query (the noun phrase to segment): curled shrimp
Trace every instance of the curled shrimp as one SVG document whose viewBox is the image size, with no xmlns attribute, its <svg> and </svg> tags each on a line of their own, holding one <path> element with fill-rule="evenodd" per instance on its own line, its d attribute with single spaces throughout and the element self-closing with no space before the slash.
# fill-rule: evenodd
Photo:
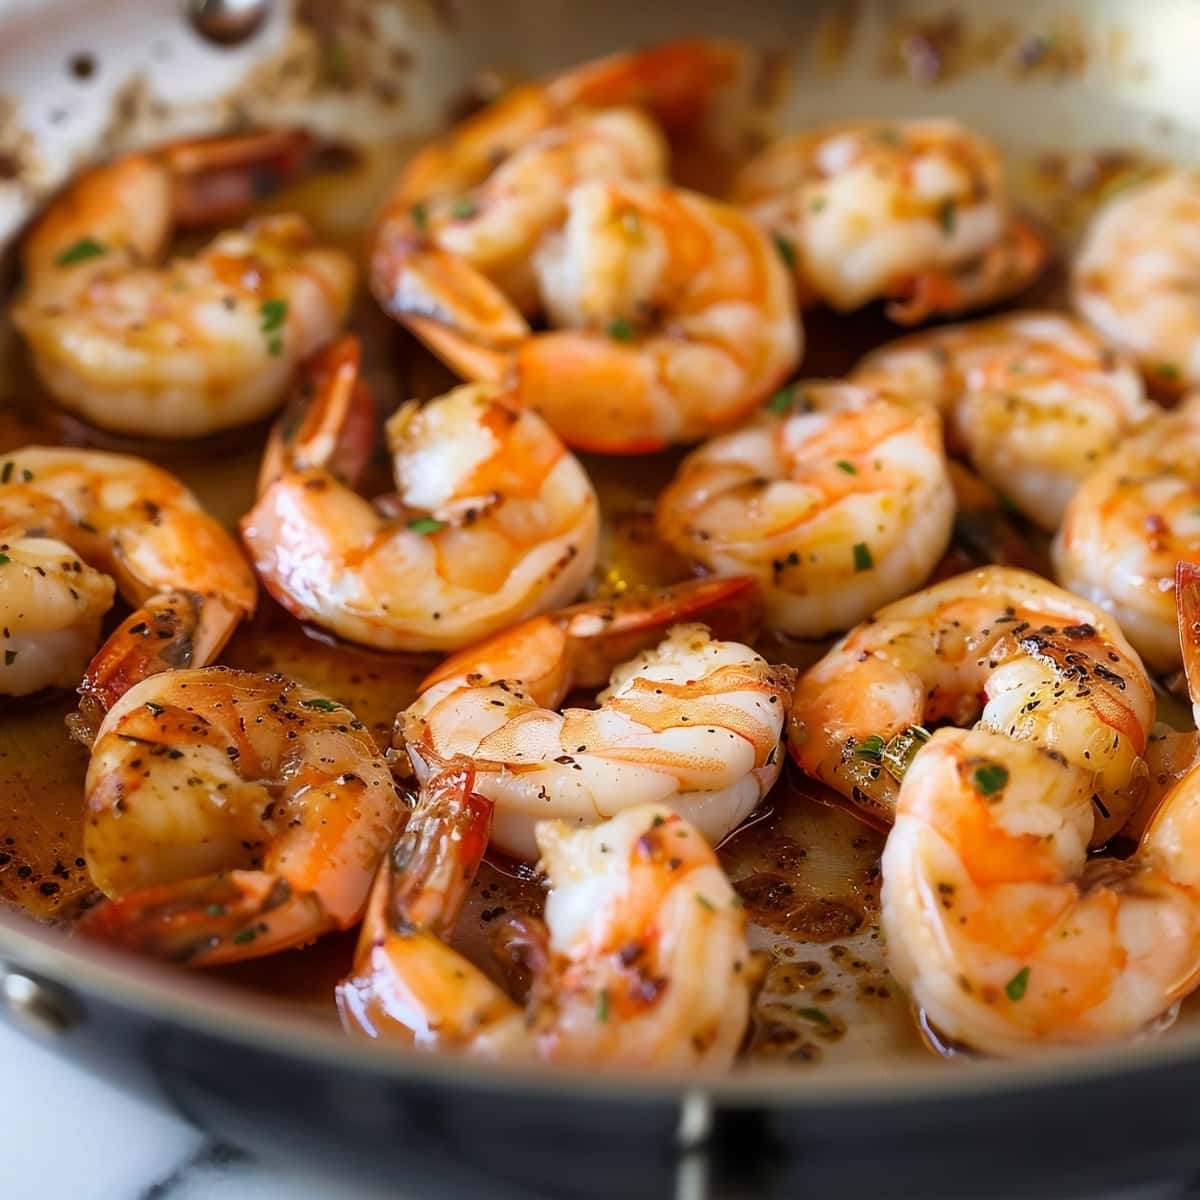
<svg viewBox="0 0 1200 1200">
<path fill-rule="evenodd" d="M 463 375 L 508 385 L 518 402 L 541 412 L 570 445 L 611 453 L 638 453 L 701 437 L 730 425 L 772 392 L 799 362 L 802 338 L 786 271 L 766 236 L 739 210 L 680 189 L 626 180 L 588 180 L 573 187 L 565 198 L 565 217 L 560 225 L 546 230 L 531 261 L 541 304 L 552 329 L 536 334 L 513 302 L 463 258 L 442 257 L 436 281 L 442 292 L 433 303 L 429 289 L 405 279 L 389 289 L 387 307 Z"/>
<path fill-rule="evenodd" d="M 976 729 L 991 739 L 1027 743 L 1050 761 L 1062 761 L 1089 781 L 1088 801 L 1095 807 L 1095 844 L 1105 843 L 1139 802 L 1146 786 L 1145 748 L 1156 707 L 1150 681 L 1137 655 L 1104 611 L 1028 572 L 993 565 L 950 579 L 887 606 L 853 630 L 803 676 L 797 686 L 788 731 L 789 751 L 800 767 L 841 794 L 871 822 L 890 824 L 907 766 L 929 738 L 928 727 L 947 722 Z"/>
<path fill-rule="evenodd" d="M 472 789 L 481 777 L 468 767 L 453 764 L 427 781 L 404 833 L 378 873 L 351 975 L 338 986 L 339 1006 L 346 1029 L 366 1036 L 487 1057 L 535 1057 L 553 1061 L 639 1067 L 730 1066 L 741 1041 L 749 1013 L 749 957 L 743 908 L 702 835 L 675 812 L 654 804 L 629 808 L 592 829 L 576 830 L 559 821 L 540 821 L 535 829 L 542 868 L 549 880 L 545 926 L 533 922 L 533 981 L 526 1004 L 520 1006 L 482 971 L 446 944 L 485 847 L 491 803 Z"/>
<path fill-rule="evenodd" d="M 75 733 L 85 741 L 116 698 L 145 675 L 170 668 L 211 663 L 242 619 L 252 614 L 257 596 L 253 575 L 234 540 L 175 476 L 139 458 L 91 450 L 28 446 L 0 456 L 0 606 L 5 665 L 0 670 L 0 692 L 18 696 L 48 686 L 80 686 L 82 702 Z M 100 621 L 113 599 L 114 585 L 136 610 L 96 653 Z"/>
<path fill-rule="evenodd" d="M 517 409 L 506 395 L 487 385 L 464 385 L 424 405 L 408 403 L 387 421 L 387 437 L 397 489 L 382 511 L 348 487 L 369 452 L 374 420 L 361 412 L 371 399 L 359 379 L 359 344 L 349 337 L 331 345 L 307 366 L 299 386 L 303 414 L 289 414 L 276 430 L 264 467 L 262 494 L 242 522 L 242 535 L 266 588 L 288 611 L 354 641 L 390 650 L 450 650 L 577 596 L 592 571 L 598 546 L 598 504 L 582 466 L 536 413 Z"/>
<path fill-rule="evenodd" d="M 480 767 L 476 787 L 497 806 L 492 837 L 504 851 L 528 859 L 536 857 L 534 826 L 542 818 L 560 818 L 576 826 L 593 824 L 626 808 L 647 803 L 668 804 L 715 843 L 750 814 L 773 784 L 781 767 L 780 738 L 795 673 L 790 667 L 773 667 L 741 641 L 717 640 L 701 622 L 744 636 L 760 607 L 753 579 L 703 580 L 607 603 L 590 602 L 534 619 L 452 657 L 423 682 L 417 700 L 397 718 L 396 740 L 407 752 L 418 778 L 427 778 L 433 766 L 461 755 Z M 557 709 L 571 690 L 605 684 L 596 709 Z"/>
<path fill-rule="evenodd" d="M 1136 360 L 1151 386 L 1171 396 L 1200 384 L 1200 298 L 1196 295 L 1200 276 L 1200 253 L 1194 233 L 1200 225 L 1200 171 L 1175 169 L 1122 189 L 1098 210 L 1087 228 L 1073 266 L 1073 298 L 1076 309 L 1111 343 Z"/>
<path fill-rule="evenodd" d="M 1195 766 L 1163 797 L 1132 857 L 1123 860 L 1088 858 L 1087 847 L 1095 842 L 1091 771 L 1039 744 L 1015 741 L 979 727 L 971 731 L 940 729 L 916 755 L 900 787 L 895 821 L 883 854 L 882 914 L 891 969 L 939 1033 L 992 1054 L 1013 1055 L 1034 1051 L 1047 1044 L 1086 1043 L 1128 1037 L 1160 1026 L 1200 979 L 1200 771 Z M 1182 563 L 1178 585 L 1180 628 L 1195 700 L 1200 622 L 1200 570 Z"/>
<path fill-rule="evenodd" d="M 80 175 L 37 221 L 23 246 L 24 286 L 13 311 L 14 322 L 27 339 L 39 378 L 60 404 L 95 425 L 117 433 L 168 438 L 193 437 L 253 422 L 270 413 L 282 400 L 295 365 L 336 333 L 348 313 L 354 281 L 353 263 L 342 252 L 318 245 L 306 223 L 296 215 L 269 216 L 220 235 L 199 253 L 162 263 L 174 230 L 219 223 L 242 214 L 267 188 L 297 173 L 313 155 L 312 139 L 293 130 L 168 144 L 156 150 L 128 155 Z"/>
<path fill-rule="evenodd" d="M 816 637 L 853 625 L 883 604 L 923 584 L 948 546 L 954 515 L 954 497 L 942 442 L 940 419 L 934 410 L 845 384 L 819 382 L 793 385 L 739 429 L 711 440 L 689 455 L 657 503 L 657 528 L 662 539 L 719 575 L 749 573 L 760 580 L 766 598 L 766 624 L 798 637 Z"/>
<path fill-rule="evenodd" d="M 1056 573 L 1063 585 L 1093 601 L 1116 617 L 1152 670 L 1166 672 L 1181 665 L 1174 590 L 1175 564 L 1180 561 L 1200 561 L 1200 401 L 1193 400 L 1174 413 L 1162 414 L 1109 455 L 1083 481 L 1067 508 L 1052 550 Z"/>
<path fill-rule="evenodd" d="M 86 913 L 82 925 L 86 933 L 160 957 L 196 965 L 212 965 L 302 945 L 331 930 L 349 928 L 361 918 L 375 869 L 403 823 L 403 810 L 387 765 L 362 723 L 340 705 L 286 678 L 213 667 L 160 674 L 133 687 L 111 710 L 97 734 L 85 784 L 84 852 L 92 880 L 111 899 Z"/>
<path fill-rule="evenodd" d="M 902 324 L 914 324 L 933 316 L 959 313 L 998 302 L 1019 292 L 1041 272 L 1050 249 L 1040 235 L 1015 213 L 1005 187 L 1000 153 L 989 141 L 953 120 L 850 121 L 778 138 L 741 170 L 731 195 L 773 231 L 795 274 L 802 304 L 824 303 L 844 312 L 884 298 L 888 317 Z"/>
<path fill-rule="evenodd" d="M 1028 311 L 917 334 L 880 348 L 863 359 L 852 374 L 852 380 L 931 404 L 942 413 L 952 445 L 1023 514 L 1047 531 L 1057 530 L 1069 500 L 1083 478 L 1136 428 L 1158 410 L 1146 399 L 1139 376 L 1131 364 L 1107 347 L 1081 322 L 1057 313 Z"/>
</svg>

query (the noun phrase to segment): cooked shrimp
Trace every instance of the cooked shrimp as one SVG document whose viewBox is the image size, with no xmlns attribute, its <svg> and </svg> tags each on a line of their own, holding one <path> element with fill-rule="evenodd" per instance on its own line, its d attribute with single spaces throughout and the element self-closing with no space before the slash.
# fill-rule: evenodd
<svg viewBox="0 0 1200 1200">
<path fill-rule="evenodd" d="M 1095 842 L 1092 770 L 1035 743 L 1014 741 L 980 728 L 971 731 L 941 730 L 917 753 L 900 788 L 895 823 L 884 850 L 882 912 L 891 969 L 939 1033 L 993 1054 L 1016 1055 L 1056 1043 L 1083 1043 L 1128 1037 L 1158 1027 L 1200 978 L 1200 768 L 1194 767 L 1162 800 L 1131 859 L 1089 859 L 1086 847 Z M 1178 588 L 1185 659 L 1200 663 L 1200 571 L 1183 563 Z"/>
<path fill-rule="evenodd" d="M 216 667 L 164 673 L 137 684 L 111 709 L 96 738 L 86 780 L 85 856 L 92 880 L 111 899 L 85 914 L 85 932 L 150 954 L 196 965 L 212 965 L 302 945 L 331 930 L 349 928 L 362 917 L 374 871 L 403 823 L 403 811 L 388 766 L 363 725 L 346 708 L 280 675 L 260 675 Z"/>
<path fill-rule="evenodd" d="M 814 638 L 859 622 L 879 606 L 923 584 L 949 544 L 955 505 L 942 442 L 940 419 L 935 411 L 845 384 L 817 382 L 789 387 L 740 429 L 713 439 L 688 456 L 658 502 L 658 534 L 671 545 L 718 574 L 752 573 L 764 585 L 767 624 L 790 634 Z"/>
<path fill-rule="evenodd" d="M 1086 477 L 1068 506 L 1052 549 L 1056 573 L 1063 585 L 1093 601 L 1116 617 L 1152 670 L 1163 672 L 1179 668 L 1180 654 L 1174 595 L 1175 564 L 1180 561 L 1200 561 L 1200 403 L 1197 399 L 1176 412 L 1161 415 L 1117 449 Z"/>
<path fill-rule="evenodd" d="M 1123 189 L 1098 210 L 1086 231 L 1073 267 L 1074 305 L 1105 339 L 1134 358 L 1153 387 L 1167 395 L 1200 385 L 1200 246 L 1196 237 L 1200 224 L 1200 172 L 1179 168 Z"/>
<path fill-rule="evenodd" d="M 28 341 L 40 380 L 64 407 L 109 431 L 166 438 L 193 437 L 259 420 L 280 404 L 295 365 L 335 334 L 347 315 L 354 281 L 352 261 L 340 251 L 318 245 L 305 222 L 295 215 L 271 216 L 222 234 L 196 255 L 162 263 L 175 229 L 215 224 L 242 214 L 265 188 L 296 173 L 311 158 L 312 140 L 294 131 L 173 143 L 157 150 L 129 155 L 81 175 L 35 224 L 23 247 L 24 287 L 13 309 L 13 319 Z"/>
<path fill-rule="evenodd" d="M 1081 479 L 1134 429 L 1158 411 L 1145 397 L 1140 378 L 1131 365 L 1107 347 L 1082 323 L 1056 313 L 1030 311 L 917 334 L 885 346 L 864 358 L 851 376 L 854 381 L 932 404 L 942 413 L 954 450 L 965 454 L 977 471 L 1030 519 L 1049 532 L 1058 528 L 1065 508 Z"/>
<path fill-rule="evenodd" d="M 5 667 L 0 668 L 0 691 L 17 696 L 48 686 L 79 686 L 83 695 L 81 737 L 126 688 L 150 672 L 213 661 L 241 619 L 254 611 L 256 590 L 252 574 L 234 540 L 175 477 L 139 458 L 91 450 L 27 446 L 0 456 L 0 605 Z M 113 599 L 113 584 L 137 611 L 115 631 L 93 659 L 100 621 Z"/>
<path fill-rule="evenodd" d="M 872 822 L 890 823 L 906 765 L 928 739 L 928 727 L 939 723 L 970 724 L 997 741 L 1027 743 L 1049 762 L 1063 761 L 1089 781 L 1088 797 L 1095 808 L 1097 845 L 1111 837 L 1138 802 L 1147 782 L 1143 754 L 1156 707 L 1150 682 L 1139 659 L 1114 622 L 1097 607 L 1025 571 L 993 565 L 950 579 L 889 605 L 847 635 L 799 680 L 787 735 L 791 755 L 803 769 L 843 795 Z"/>
<path fill-rule="evenodd" d="M 846 312 L 878 299 L 888 300 L 887 315 L 901 324 L 914 324 L 934 315 L 959 313 L 998 302 L 1020 291 L 1039 274 L 1049 254 L 1043 238 L 1015 213 L 1006 191 L 1001 157 L 992 143 L 952 120 L 850 121 L 778 138 L 741 170 L 731 196 L 772 230 L 795 275 L 803 304 L 824 303 Z"/>
<path fill-rule="evenodd" d="M 749 953 L 741 904 L 700 833 L 668 808 L 648 804 L 628 809 L 592 829 L 575 830 L 558 821 L 539 821 L 535 836 L 550 887 L 528 1001 L 521 1007 L 480 970 L 445 943 L 486 844 L 490 803 L 471 789 L 481 776 L 454 764 L 428 781 L 400 842 L 379 871 L 352 972 L 338 987 L 339 1006 L 346 1028 L 368 1036 L 489 1057 L 537 1057 L 554 1061 L 638 1067 L 729 1067 L 741 1041 L 749 1013 Z"/>
<path fill-rule="evenodd" d="M 737 420 L 771 393 L 798 363 L 803 340 L 786 271 L 765 235 L 740 211 L 684 190 L 622 179 L 579 182 L 564 198 L 565 220 L 545 232 L 531 260 L 540 302 L 552 329 L 535 334 L 514 302 L 464 258 L 440 254 L 429 282 L 414 281 L 424 265 L 404 262 L 401 279 L 380 293 L 388 308 L 463 375 L 509 385 L 520 404 L 539 410 L 569 444 L 603 452 L 635 453 L 705 436 Z"/>
<path fill-rule="evenodd" d="M 776 780 L 782 763 L 779 742 L 795 673 L 789 667 L 773 667 L 744 643 L 716 640 L 704 625 L 682 623 L 690 618 L 725 623 L 728 609 L 745 628 L 744 608 L 757 606 L 756 585 L 744 579 L 700 581 L 644 597 L 589 603 L 535 619 L 451 658 L 424 681 L 418 699 L 397 718 L 397 741 L 404 746 L 419 778 L 427 778 L 431 765 L 460 755 L 481 768 L 476 787 L 497 806 L 493 837 L 499 847 L 519 857 L 535 858 L 534 826 L 541 818 L 560 818 L 576 826 L 593 824 L 631 806 L 663 802 L 686 817 L 715 843 L 753 811 Z M 596 686 L 608 679 L 594 709 L 557 708 L 574 688 Z"/>
<path fill-rule="evenodd" d="M 486 385 L 464 385 L 424 406 L 408 403 L 388 420 L 387 432 L 398 496 L 389 499 L 387 516 L 341 481 L 337 458 L 347 430 L 356 438 L 365 424 L 354 415 L 365 394 L 358 384 L 358 346 L 349 338 L 329 347 L 308 368 L 300 392 L 312 378 L 312 410 L 290 443 L 277 431 L 261 496 L 242 522 L 242 534 L 265 586 L 287 610 L 351 640 L 393 651 L 454 649 L 577 596 L 593 569 L 598 543 L 598 508 L 595 493 L 580 464 L 538 415 L 515 408 L 506 395 Z M 353 473 L 358 452 L 352 444 L 339 469 Z"/>
</svg>

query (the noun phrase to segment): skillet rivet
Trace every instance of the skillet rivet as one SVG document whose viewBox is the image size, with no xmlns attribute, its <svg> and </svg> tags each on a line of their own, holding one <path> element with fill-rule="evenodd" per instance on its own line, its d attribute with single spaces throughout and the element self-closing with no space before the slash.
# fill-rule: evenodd
<svg viewBox="0 0 1200 1200">
<path fill-rule="evenodd" d="M 78 1013 L 73 1003 L 53 985 L 43 982 L 24 972 L 0 962 L 0 1006 L 11 1023 L 28 1033 L 43 1036 L 58 1036 L 78 1023 Z"/>
</svg>

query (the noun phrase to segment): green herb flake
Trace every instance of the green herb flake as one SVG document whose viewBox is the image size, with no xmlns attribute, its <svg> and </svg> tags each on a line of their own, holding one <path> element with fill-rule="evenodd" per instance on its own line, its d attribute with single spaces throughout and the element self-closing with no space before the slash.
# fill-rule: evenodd
<svg viewBox="0 0 1200 1200">
<path fill-rule="evenodd" d="M 10 460 L 4 463 L 2 471 L 0 471 L 0 483 L 8 483 L 11 479 L 14 469 L 14 465 Z"/>
<path fill-rule="evenodd" d="M 957 212 L 956 203 L 952 200 L 946 200 L 940 205 L 937 216 L 938 224 L 945 236 L 951 236 L 955 232 L 957 220 Z"/>
<path fill-rule="evenodd" d="M 1180 370 L 1175 364 L 1163 362 L 1157 365 L 1155 369 L 1159 377 L 1174 382 L 1180 380 Z"/>
<path fill-rule="evenodd" d="M 325 698 L 316 698 L 314 699 L 304 700 L 300 701 L 300 706 L 308 709 L 326 712 L 333 712 L 343 707 L 336 702 Z"/>
<path fill-rule="evenodd" d="M 428 227 L 428 212 L 426 206 L 420 202 L 412 206 L 410 210 L 410 217 L 415 227 L 421 231 L 425 231 Z"/>
<path fill-rule="evenodd" d="M 271 337 L 268 341 L 267 345 L 268 351 L 272 356 L 279 356 L 282 350 L 283 343 L 282 338 L 276 335 Z"/>
<path fill-rule="evenodd" d="M 835 464 L 838 469 L 847 474 L 852 476 L 858 473 L 857 469 L 852 463 L 847 460 L 837 460 Z"/>
<path fill-rule="evenodd" d="M 215 903 L 206 906 L 205 911 L 206 915 L 213 917 L 220 917 L 226 915 L 227 910 L 224 905 Z"/>
<path fill-rule="evenodd" d="M 244 945 L 254 941 L 257 936 L 257 930 L 251 927 L 249 927 L 239 931 L 232 936 L 231 941 L 235 944 L 240 945 Z"/>
<path fill-rule="evenodd" d="M 699 905 L 706 910 L 711 912 L 716 911 L 715 905 L 706 897 L 700 893 L 696 893 L 696 900 Z"/>
<path fill-rule="evenodd" d="M 853 753 L 856 758 L 879 763 L 885 746 L 885 740 L 879 735 L 870 735 L 854 746 Z"/>
<path fill-rule="evenodd" d="M 330 81 L 336 84 L 343 84 L 349 81 L 350 71 L 349 55 L 345 43 L 338 39 L 334 39 L 327 47 L 325 58 L 326 73 Z"/>
<path fill-rule="evenodd" d="M 866 543 L 859 542 L 855 544 L 853 548 L 853 556 L 855 571 L 862 572 L 871 569 L 874 565 L 873 558 L 869 548 Z"/>
<path fill-rule="evenodd" d="M 454 218 L 460 220 L 466 220 L 476 216 L 479 210 L 477 202 L 472 197 L 462 197 L 455 201 L 451 209 L 451 213 Z"/>
<path fill-rule="evenodd" d="M 409 521 L 407 527 L 414 532 L 421 534 L 431 534 L 439 531 L 446 527 L 447 522 L 431 517 L 420 517 Z"/>
<path fill-rule="evenodd" d="M 788 268 L 794 270 L 797 263 L 797 252 L 794 243 L 784 235 L 778 232 L 773 232 L 772 237 L 776 248 L 781 257 Z"/>
<path fill-rule="evenodd" d="M 1018 1002 L 1025 996 L 1031 971 L 1030 966 L 1024 966 L 1011 978 L 1005 986 L 1005 994 L 1011 1002 Z"/>
<path fill-rule="evenodd" d="M 10 650 L 5 650 L 5 665 L 10 666 L 15 662 L 18 656 L 18 651 L 8 649 Z"/>
<path fill-rule="evenodd" d="M 22 469 L 21 474 L 21 478 L 23 482 L 29 482 L 33 480 L 34 476 L 33 472 L 28 469 Z"/>
<path fill-rule="evenodd" d="M 85 236 L 74 243 L 59 254 L 55 261 L 55 265 L 61 267 L 74 265 L 103 255 L 107 252 L 107 248 L 104 244 L 89 236 Z"/>
<path fill-rule="evenodd" d="M 816 213 L 823 211 L 827 205 L 827 198 L 823 196 L 815 196 L 809 202 L 809 211 Z"/>
<path fill-rule="evenodd" d="M 610 1001 L 608 989 L 601 989 L 597 995 L 595 1015 L 597 1022 L 603 1023 L 608 1021 L 610 1007 Z"/>
<path fill-rule="evenodd" d="M 5 553 L 0 553 L 0 565 L 7 565 L 12 561 L 9 555 Z"/>
<path fill-rule="evenodd" d="M 795 393 L 795 386 L 788 386 L 777 391 L 766 401 L 765 408 L 773 413 L 782 414 L 792 410 Z"/>
<path fill-rule="evenodd" d="M 616 341 L 627 342 L 632 341 L 634 337 L 634 331 L 630 322 L 622 317 L 618 317 L 609 324 L 607 331 L 608 336 Z"/>
<path fill-rule="evenodd" d="M 260 308 L 260 331 L 265 334 L 272 334 L 282 329 L 288 313 L 288 301 L 278 298 L 273 298 L 263 301 Z"/>
<path fill-rule="evenodd" d="M 972 778 L 977 791 L 984 796 L 991 796 L 1002 790 L 1007 784 L 1009 777 L 1009 770 L 999 763 L 986 763 L 975 768 Z"/>
<path fill-rule="evenodd" d="M 799 1016 L 807 1020 L 827 1027 L 832 1025 L 831 1018 L 822 1009 L 814 1007 L 805 1007 L 797 1010 Z"/>
</svg>

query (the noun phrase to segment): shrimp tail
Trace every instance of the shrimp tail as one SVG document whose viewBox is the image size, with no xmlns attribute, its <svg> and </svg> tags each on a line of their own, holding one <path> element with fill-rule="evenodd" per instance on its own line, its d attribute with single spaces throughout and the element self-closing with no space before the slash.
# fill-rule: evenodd
<svg viewBox="0 0 1200 1200">
<path fill-rule="evenodd" d="M 325 909 L 317 893 L 295 891 L 286 879 L 263 871 L 235 870 L 204 877 L 148 887 L 116 899 L 105 900 L 85 913 L 78 926 L 81 933 L 116 945 L 188 966 L 211 966 L 245 957 L 251 943 L 255 956 L 304 944 L 333 929 L 339 924 Z"/>
<path fill-rule="evenodd" d="M 554 107 L 582 106 L 602 108 L 633 104 L 647 109 L 669 134 L 678 136 L 694 132 L 745 75 L 752 59 L 748 50 L 730 41 L 698 37 L 675 40 L 630 54 L 616 54 L 575 69 L 548 83 L 546 91 Z"/>
<path fill-rule="evenodd" d="M 337 985 L 336 997 L 343 1024 L 348 1030 L 374 1037 L 405 1032 L 419 1040 L 454 1038 L 509 1013 L 513 1006 L 494 984 L 445 945 L 442 939 L 453 930 L 487 847 L 493 804 L 473 791 L 475 771 L 465 760 L 455 760 L 425 783 L 402 836 L 382 864 L 372 888 L 351 974 Z"/>
<path fill-rule="evenodd" d="M 361 375 L 362 348 L 359 339 L 348 335 L 335 340 L 303 364 L 291 394 L 269 437 L 258 479 L 259 495 L 288 470 L 326 469 L 348 487 L 357 486 L 368 466 L 376 443 L 376 413 L 373 393 Z"/>
<path fill-rule="evenodd" d="M 1200 564 L 1181 560 L 1176 567 L 1175 582 L 1178 622 L 1183 663 L 1190 697 L 1194 705 L 1200 708 Z"/>
<path fill-rule="evenodd" d="M 531 333 L 523 316 L 498 287 L 462 257 L 433 246 L 413 230 L 408 237 L 394 236 L 378 239 L 370 273 L 377 299 L 391 316 L 406 323 L 426 344 L 457 372 L 472 379 L 499 383 L 515 350 Z"/>
<path fill-rule="evenodd" d="M 726 578 L 708 578 L 628 596 L 610 606 L 589 601 L 526 622 L 449 657 L 420 684 L 421 693 L 443 680 L 478 673 L 490 679 L 520 679 L 526 692 L 541 706 L 555 707 L 572 688 L 597 687 L 607 682 L 613 667 L 659 641 L 670 626 L 702 621 L 719 640 L 752 642 L 764 613 L 761 588 L 752 576 Z"/>
<path fill-rule="evenodd" d="M 240 218 L 258 201 L 310 171 L 335 164 L 343 160 L 346 152 L 300 128 L 259 131 L 174 142 L 156 152 L 171 177 L 174 222 L 181 228 L 220 224 Z"/>
<path fill-rule="evenodd" d="M 204 666 L 215 660 L 246 613 L 243 608 L 216 595 L 177 591 L 151 597 L 110 635 L 90 662 L 80 687 L 78 710 L 66 718 L 70 736 L 90 747 L 105 715 L 122 695 L 141 680 L 161 672 Z"/>
<path fill-rule="evenodd" d="M 923 272 L 913 277 L 898 288 L 901 298 L 887 304 L 885 311 L 888 318 L 903 326 L 915 325 L 934 317 L 960 314 L 971 309 L 1001 301 L 1020 291 L 1043 270 L 1050 258 L 1052 247 L 1048 238 L 1027 220 L 1014 220 L 1009 234 L 992 247 L 971 267 L 959 271 L 940 269 Z"/>
</svg>

